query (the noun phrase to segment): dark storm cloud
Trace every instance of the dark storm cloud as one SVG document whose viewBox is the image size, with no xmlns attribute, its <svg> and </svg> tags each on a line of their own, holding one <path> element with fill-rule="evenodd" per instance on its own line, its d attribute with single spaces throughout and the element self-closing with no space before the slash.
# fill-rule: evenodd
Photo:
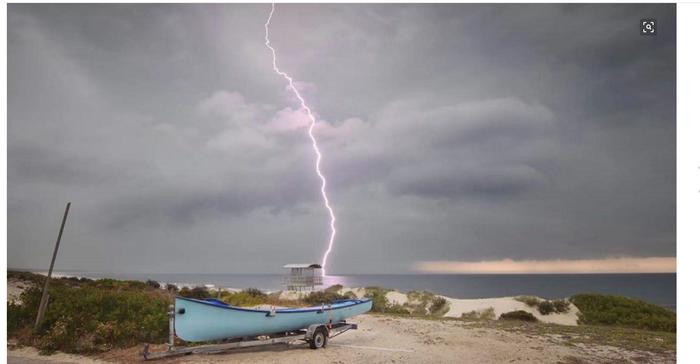
<svg viewBox="0 0 700 364">
<path fill-rule="evenodd" d="M 464 170 L 458 170 L 451 167 L 443 169 L 423 169 L 418 175 L 416 169 L 403 170 L 390 178 L 390 188 L 398 193 L 440 198 L 440 197 L 457 199 L 475 195 L 487 195 L 491 197 L 510 197 L 510 195 L 525 192 L 529 189 L 539 184 L 540 174 L 529 166 L 510 166 L 505 168 L 482 170 L 471 168 Z"/>
<path fill-rule="evenodd" d="M 278 49 L 279 65 L 295 77 L 320 120 L 317 130 L 332 198 L 337 209 L 339 233 L 331 265 L 332 272 L 371 271 L 401 272 L 411 268 L 416 261 L 578 258 L 675 255 L 675 5 L 524 5 L 445 4 L 441 5 L 281 5 L 272 21 L 272 43 Z M 305 133 L 308 122 L 280 78 L 272 72 L 270 55 L 264 44 L 264 27 L 269 5 L 77 5 L 10 4 L 8 16 L 8 263 L 9 267 L 41 267 L 47 259 L 61 205 L 69 199 L 75 203 L 59 266 L 65 269 L 177 271 L 187 262 L 189 271 L 274 271 L 285 262 L 316 260 L 324 248 L 328 225 L 313 171 L 314 156 Z M 660 28 L 656 37 L 640 37 L 638 23 L 643 17 L 656 17 Z"/>
</svg>

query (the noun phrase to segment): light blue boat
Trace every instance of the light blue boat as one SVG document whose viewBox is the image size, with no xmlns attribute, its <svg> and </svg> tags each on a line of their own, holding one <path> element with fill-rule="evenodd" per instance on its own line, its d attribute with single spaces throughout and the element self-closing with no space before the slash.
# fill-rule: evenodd
<svg viewBox="0 0 700 364">
<path fill-rule="evenodd" d="M 349 318 L 369 311 L 372 306 L 372 300 L 367 298 L 337 301 L 325 306 L 271 310 L 260 310 L 235 307 L 214 299 L 200 300 L 181 297 L 176 297 L 175 304 L 175 318 L 174 322 L 176 335 L 185 341 L 196 342 L 267 335 L 295 331 L 305 329 L 314 324 L 336 324 Z"/>
</svg>

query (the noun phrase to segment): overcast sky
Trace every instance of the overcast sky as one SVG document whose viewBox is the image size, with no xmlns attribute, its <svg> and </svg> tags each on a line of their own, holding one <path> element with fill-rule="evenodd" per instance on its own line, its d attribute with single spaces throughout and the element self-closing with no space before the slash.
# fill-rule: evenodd
<svg viewBox="0 0 700 364">
<path fill-rule="evenodd" d="M 675 5 L 365 5 L 280 5 L 271 22 L 271 41 L 277 49 L 279 66 L 294 76 L 320 122 L 317 132 L 331 199 L 337 214 L 338 239 L 327 268 L 330 273 L 379 273 L 412 271 L 422 261 L 544 260 L 675 256 Z M 73 5 L 9 4 L 8 21 L 8 267 L 46 268 L 66 201 L 73 202 L 56 269 L 119 272 L 244 272 L 279 273 L 284 263 L 320 261 L 328 235 L 328 222 L 313 167 L 314 155 L 305 132 L 308 122 L 281 78 L 273 72 L 263 35 L 270 5 Z M 642 37 L 639 31 L 640 18 L 657 18 L 658 36 Z"/>
</svg>

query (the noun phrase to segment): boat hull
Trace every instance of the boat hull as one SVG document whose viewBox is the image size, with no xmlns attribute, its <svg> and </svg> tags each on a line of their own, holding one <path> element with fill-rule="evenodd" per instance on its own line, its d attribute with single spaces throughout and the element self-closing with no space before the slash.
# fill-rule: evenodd
<svg viewBox="0 0 700 364">
<path fill-rule="evenodd" d="M 298 309 L 283 309 L 273 312 L 266 310 L 258 310 L 229 306 L 201 300 L 177 297 L 175 305 L 175 331 L 177 336 L 186 341 L 196 342 L 241 337 L 248 337 L 300 330 L 315 324 L 337 323 L 346 319 L 369 311 L 373 305 L 371 299 L 348 300 L 321 307 L 310 307 Z"/>
</svg>

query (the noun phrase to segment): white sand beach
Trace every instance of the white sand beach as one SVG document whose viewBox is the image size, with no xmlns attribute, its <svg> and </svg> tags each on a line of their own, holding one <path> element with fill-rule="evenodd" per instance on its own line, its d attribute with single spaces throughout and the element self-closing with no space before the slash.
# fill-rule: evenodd
<svg viewBox="0 0 700 364">
<path fill-rule="evenodd" d="M 547 315 L 543 315 L 538 311 L 537 307 L 532 307 L 511 297 L 472 299 L 457 299 L 443 296 L 449 303 L 449 310 L 443 317 L 460 318 L 464 314 L 474 313 L 478 314 L 488 310 L 493 309 L 493 315 L 490 319 L 498 319 L 499 316 L 504 313 L 518 310 L 522 310 L 530 313 L 542 322 L 574 326 L 578 325 L 577 320 L 578 310 L 574 305 L 570 305 L 569 311 L 565 313 L 552 313 Z M 406 294 L 396 291 L 390 291 L 386 296 L 389 301 L 395 304 L 402 305 L 409 301 Z M 356 293 L 362 293 L 357 289 L 347 289 Z"/>
<path fill-rule="evenodd" d="M 573 326 L 578 325 L 577 320 L 578 309 L 574 305 L 570 305 L 569 311 L 565 313 L 552 313 L 547 315 L 543 315 L 538 311 L 537 307 L 531 307 L 522 302 L 515 300 L 515 297 L 504 297 L 500 298 L 468 299 L 460 299 L 446 298 L 450 304 L 450 309 L 445 316 L 457 318 L 462 317 L 462 315 L 473 311 L 477 312 L 482 312 L 491 308 L 494 310 L 494 319 L 497 319 L 500 315 L 504 313 L 518 310 L 522 310 L 530 313 L 542 322 Z"/>
</svg>

